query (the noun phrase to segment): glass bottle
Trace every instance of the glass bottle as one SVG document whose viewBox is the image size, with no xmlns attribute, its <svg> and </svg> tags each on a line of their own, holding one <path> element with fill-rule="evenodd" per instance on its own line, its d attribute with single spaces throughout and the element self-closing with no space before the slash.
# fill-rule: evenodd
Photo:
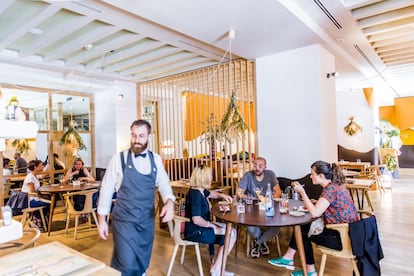
<svg viewBox="0 0 414 276">
<path fill-rule="evenodd" d="M 267 188 L 265 196 L 265 215 L 268 217 L 274 216 L 274 205 L 273 198 L 272 194 L 271 185 L 269 182 L 267 185 Z"/>
</svg>

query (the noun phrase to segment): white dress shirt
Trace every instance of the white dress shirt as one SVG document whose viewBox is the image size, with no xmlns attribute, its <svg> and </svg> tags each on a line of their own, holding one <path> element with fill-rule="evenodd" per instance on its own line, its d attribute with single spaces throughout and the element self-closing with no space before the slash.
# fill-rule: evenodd
<svg viewBox="0 0 414 276">
<path fill-rule="evenodd" d="M 122 183 L 123 175 L 120 153 L 115 153 L 112 157 L 106 169 L 100 191 L 97 212 L 101 215 L 108 215 L 110 211 L 112 200 L 113 191 L 118 191 Z M 157 168 L 156 184 L 163 200 L 164 203 L 169 199 L 176 201 L 171 187 L 168 175 L 165 170 L 161 157 L 157 154 L 153 152 L 154 161 Z M 131 157 L 134 165 L 137 171 L 142 174 L 150 174 L 151 168 L 151 164 L 148 150 L 146 150 L 142 153 L 147 153 L 145 158 L 141 157 L 134 157 L 134 153 L 131 151 Z M 123 152 L 126 165 L 129 148 Z"/>
</svg>

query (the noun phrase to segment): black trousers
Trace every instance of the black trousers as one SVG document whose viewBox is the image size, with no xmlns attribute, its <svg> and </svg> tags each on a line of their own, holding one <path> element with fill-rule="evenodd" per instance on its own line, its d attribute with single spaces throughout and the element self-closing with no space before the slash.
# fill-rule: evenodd
<svg viewBox="0 0 414 276">
<path fill-rule="evenodd" d="M 337 250 L 341 250 L 342 246 L 339 232 L 335 230 L 331 229 L 324 228 L 323 232 L 321 234 L 308 237 L 309 227 L 310 229 L 310 224 L 301 226 L 302 236 L 304 247 L 306 262 L 309 266 L 315 264 L 314 255 L 313 253 L 312 242 L 329 248 Z M 297 250 L 296 239 L 295 241 L 294 232 L 290 240 L 289 246 L 293 249 Z"/>
</svg>

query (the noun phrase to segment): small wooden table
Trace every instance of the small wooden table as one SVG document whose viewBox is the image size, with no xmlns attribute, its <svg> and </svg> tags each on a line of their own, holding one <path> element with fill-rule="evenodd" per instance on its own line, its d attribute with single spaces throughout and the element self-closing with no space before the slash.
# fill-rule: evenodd
<svg viewBox="0 0 414 276">
<path fill-rule="evenodd" d="M 275 201 L 275 215 L 272 217 L 265 217 L 265 210 L 259 210 L 259 205 L 246 205 L 245 212 L 244 214 L 238 214 L 235 206 L 231 205 L 230 211 L 223 214 L 223 212 L 219 210 L 219 203 L 212 204 L 211 213 L 217 218 L 226 221 L 226 232 L 223 252 L 227 252 L 228 250 L 230 235 L 232 227 L 232 223 L 246 225 L 275 227 L 293 226 L 294 230 L 294 233 L 297 245 L 301 263 L 304 275 L 307 275 L 305 255 L 300 224 L 301 225 L 311 223 L 312 219 L 311 214 L 307 213 L 299 217 L 290 216 L 289 214 L 280 214 L 278 205 Z M 303 205 L 303 201 L 289 200 L 289 211 L 295 206 L 298 207 Z M 225 275 L 225 271 L 227 259 L 227 254 L 223 254 L 221 275 Z"/>
<path fill-rule="evenodd" d="M 102 273 L 108 275 L 122 275 L 119 271 L 108 267 L 102 262 L 81 253 L 58 242 L 54 242 L 28 249 L 12 254 L 10 254 L 0 258 L 0 266 L 4 275 L 88 275 L 102 275 Z"/>
<path fill-rule="evenodd" d="M 65 193 L 85 190 L 99 188 L 101 184 L 100 180 L 92 183 L 81 183 L 81 185 L 71 185 L 67 184 L 61 185 L 54 186 L 56 185 L 46 185 L 39 188 L 39 192 L 43 193 L 47 193 L 51 194 L 50 212 L 49 215 L 48 232 L 48 236 L 50 236 L 51 228 L 52 227 L 53 215 L 56 203 L 56 195 L 59 194 Z"/>
<path fill-rule="evenodd" d="M 370 162 L 359 162 L 341 161 L 343 162 L 339 162 L 338 165 L 342 171 L 345 167 L 348 170 L 356 170 L 360 172 L 364 172 L 371 164 Z"/>
<path fill-rule="evenodd" d="M 353 196 L 354 191 L 355 191 L 357 198 L 358 209 L 363 211 L 364 207 L 364 199 L 366 196 L 369 205 L 372 211 L 374 211 L 368 192 L 372 187 L 375 182 L 375 180 L 368 179 L 348 178 L 347 177 L 345 185 L 344 183 L 344 185 L 350 192 L 351 196 Z M 361 197 L 360 199 L 360 195 L 361 193 Z"/>
</svg>

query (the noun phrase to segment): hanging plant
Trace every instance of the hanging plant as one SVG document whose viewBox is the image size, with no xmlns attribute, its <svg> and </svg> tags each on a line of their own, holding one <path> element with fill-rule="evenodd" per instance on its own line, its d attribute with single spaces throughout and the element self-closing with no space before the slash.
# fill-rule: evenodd
<svg viewBox="0 0 414 276">
<path fill-rule="evenodd" d="M 362 132 L 362 127 L 356 122 L 354 117 L 353 116 L 349 118 L 350 122 L 344 127 L 344 130 L 349 136 L 353 136 L 361 132 Z"/>
<path fill-rule="evenodd" d="M 29 140 L 27 139 L 19 140 L 21 139 L 14 139 L 11 143 L 12 146 L 15 147 L 16 147 L 16 152 L 19 152 L 23 154 L 26 153 L 28 153 L 31 148 L 30 147 Z"/>
<path fill-rule="evenodd" d="M 79 133 L 77 129 L 77 122 L 71 119 L 68 129 L 67 129 L 59 140 L 59 144 L 65 146 L 65 150 L 64 151 L 65 155 L 70 156 L 70 155 L 75 156 L 79 150 L 84 150 L 87 148 L 83 141 L 83 140 Z"/>
<path fill-rule="evenodd" d="M 227 141 L 231 142 L 233 137 L 238 136 L 242 133 L 247 129 L 247 125 L 244 121 L 243 117 L 239 110 L 235 100 L 235 93 L 233 89 L 230 99 L 227 110 L 222 119 L 220 127 L 224 137 Z"/>
</svg>

